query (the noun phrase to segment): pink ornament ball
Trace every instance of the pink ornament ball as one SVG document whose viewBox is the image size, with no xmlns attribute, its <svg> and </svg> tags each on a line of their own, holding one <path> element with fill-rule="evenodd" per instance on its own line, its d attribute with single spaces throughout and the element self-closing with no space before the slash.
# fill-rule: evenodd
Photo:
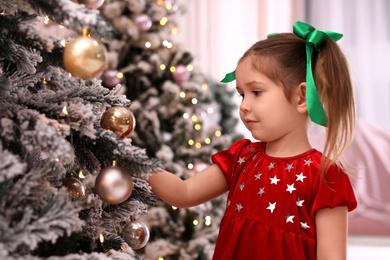
<svg viewBox="0 0 390 260">
<path fill-rule="evenodd" d="M 145 14 L 141 14 L 136 16 L 134 22 L 136 26 L 138 29 L 139 30 L 143 32 L 149 31 L 152 25 L 152 21 L 149 16 L 148 16 Z"/>
<path fill-rule="evenodd" d="M 101 7 L 104 2 L 104 0 L 78 0 L 76 1 L 80 4 L 84 4 L 87 8 L 93 9 L 97 9 L 97 8 Z"/>
<path fill-rule="evenodd" d="M 103 85 L 108 88 L 113 88 L 117 85 L 121 83 L 121 78 L 118 78 L 118 71 L 114 70 L 108 70 L 104 72 L 102 76 Z"/>
<path fill-rule="evenodd" d="M 188 71 L 186 66 L 184 65 L 177 65 L 175 70 L 176 71 L 172 72 L 172 76 L 175 82 L 179 84 L 187 82 L 189 79 L 191 74 L 190 71 Z"/>
</svg>

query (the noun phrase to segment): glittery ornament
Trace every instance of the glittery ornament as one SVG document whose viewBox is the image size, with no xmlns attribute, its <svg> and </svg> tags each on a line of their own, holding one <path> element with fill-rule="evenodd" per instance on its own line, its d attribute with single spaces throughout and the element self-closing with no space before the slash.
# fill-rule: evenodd
<svg viewBox="0 0 390 260">
<path fill-rule="evenodd" d="M 100 7 L 104 2 L 104 0 L 78 0 L 76 1 L 80 4 L 84 4 L 87 8 L 93 9 L 96 9 Z"/>
<path fill-rule="evenodd" d="M 139 249 L 145 246 L 149 240 L 150 234 L 148 227 L 142 222 L 140 221 L 132 221 L 128 223 L 123 227 L 123 238 L 128 245 L 134 250 Z"/>
<path fill-rule="evenodd" d="M 134 131 L 136 122 L 133 114 L 128 108 L 120 106 L 116 106 L 107 109 L 103 114 L 101 120 L 101 127 L 104 129 L 113 131 L 117 136 L 123 139 L 129 137 L 132 132 Z"/>
<path fill-rule="evenodd" d="M 175 82 L 179 84 L 187 82 L 190 77 L 191 74 L 190 71 L 188 71 L 186 66 L 182 65 L 177 65 L 174 72 L 172 72 L 172 76 Z"/>
<path fill-rule="evenodd" d="M 152 22 L 150 18 L 150 17 L 145 14 L 141 14 L 136 16 L 134 22 L 139 31 L 145 32 L 148 31 L 151 27 L 152 26 Z"/>
<path fill-rule="evenodd" d="M 121 83 L 121 78 L 118 77 L 118 71 L 114 70 L 106 70 L 102 75 L 102 77 L 103 85 L 108 88 L 113 88 L 120 83 Z"/>
<path fill-rule="evenodd" d="M 66 47 L 64 51 L 63 58 L 64 64 L 66 68 L 74 77 L 84 79 L 89 79 L 97 77 L 104 71 L 107 65 L 107 58 L 106 60 L 107 52 L 105 46 L 100 42 L 92 38 L 85 36 L 80 36 L 69 43 Z"/>
<path fill-rule="evenodd" d="M 127 172 L 124 168 L 116 166 L 109 166 L 111 167 L 104 168 L 98 175 L 95 181 L 95 190 L 96 192 L 102 200 L 110 204 L 118 204 L 123 202 L 129 198 L 132 192 L 133 188 L 133 183 L 131 175 Z"/>
<path fill-rule="evenodd" d="M 63 179 L 62 184 L 62 186 L 66 187 L 68 189 L 69 195 L 72 201 L 77 201 L 85 198 L 86 193 L 86 189 L 83 183 L 79 180 L 75 178 L 71 177 Z"/>
</svg>

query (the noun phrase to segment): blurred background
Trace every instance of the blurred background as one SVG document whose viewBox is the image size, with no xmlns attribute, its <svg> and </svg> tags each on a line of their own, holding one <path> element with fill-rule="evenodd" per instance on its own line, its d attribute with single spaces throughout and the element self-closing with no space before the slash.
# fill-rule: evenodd
<svg viewBox="0 0 390 260">
<path fill-rule="evenodd" d="M 355 138 L 346 156 L 344 164 L 349 168 L 359 205 L 355 211 L 349 214 L 349 259 L 390 259 L 390 159 L 390 72 L 390 17 L 387 15 L 390 9 L 390 1 L 386 0 L 246 0 L 239 1 L 226 0 L 186 0 L 185 3 L 188 9 L 186 14 L 181 17 L 181 30 L 178 36 L 184 47 L 192 51 L 195 58 L 194 64 L 217 79 L 222 79 L 225 74 L 235 70 L 238 59 L 256 41 L 266 38 L 266 34 L 278 32 L 291 32 L 293 23 L 299 20 L 310 24 L 319 30 L 330 30 L 345 34 L 339 43 L 349 62 L 354 85 L 357 110 L 357 126 Z M 313 125 L 310 130 L 312 145 L 320 150 L 323 142 L 323 130 Z M 241 122 L 236 127 L 246 138 L 252 138 Z M 226 87 L 234 89 L 234 81 Z M 239 104 L 238 94 L 235 100 Z"/>
</svg>

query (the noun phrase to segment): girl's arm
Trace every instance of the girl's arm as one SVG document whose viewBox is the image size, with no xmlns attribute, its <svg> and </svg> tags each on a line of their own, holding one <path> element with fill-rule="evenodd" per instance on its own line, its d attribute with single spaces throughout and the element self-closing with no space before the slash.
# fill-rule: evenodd
<svg viewBox="0 0 390 260">
<path fill-rule="evenodd" d="M 213 165 L 186 180 L 183 180 L 173 174 L 166 171 L 155 173 L 150 176 L 148 181 L 152 188 L 152 191 L 160 198 L 170 205 L 182 208 L 194 206 L 203 203 L 216 197 L 224 193 L 228 190 L 228 185 L 222 172 L 217 165 Z"/>
<path fill-rule="evenodd" d="M 332 209 L 328 208 L 317 210 L 315 218 L 317 233 L 317 260 L 343 260 L 347 259 L 347 207 L 336 207 Z"/>
</svg>

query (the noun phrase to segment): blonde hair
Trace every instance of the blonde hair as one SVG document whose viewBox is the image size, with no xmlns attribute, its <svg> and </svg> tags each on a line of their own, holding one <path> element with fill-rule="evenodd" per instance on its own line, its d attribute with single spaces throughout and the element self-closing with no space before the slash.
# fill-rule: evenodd
<svg viewBox="0 0 390 260">
<path fill-rule="evenodd" d="M 327 119 L 326 141 L 320 165 L 320 172 L 322 177 L 331 165 L 335 164 L 339 166 L 344 170 L 339 161 L 349 147 L 352 141 L 355 127 L 355 110 L 354 93 L 349 71 L 347 60 L 338 45 L 333 40 L 325 39 L 319 47 L 319 51 L 314 50 L 312 58 L 312 68 L 315 84 L 325 111 Z M 305 48 L 306 41 L 291 33 L 283 33 L 274 35 L 262 41 L 259 41 L 246 51 L 239 61 L 239 63 L 247 57 L 251 56 L 253 68 L 268 76 L 272 80 L 282 85 L 287 99 L 291 101 L 292 93 L 299 84 L 306 81 L 306 66 L 307 62 Z"/>
</svg>

